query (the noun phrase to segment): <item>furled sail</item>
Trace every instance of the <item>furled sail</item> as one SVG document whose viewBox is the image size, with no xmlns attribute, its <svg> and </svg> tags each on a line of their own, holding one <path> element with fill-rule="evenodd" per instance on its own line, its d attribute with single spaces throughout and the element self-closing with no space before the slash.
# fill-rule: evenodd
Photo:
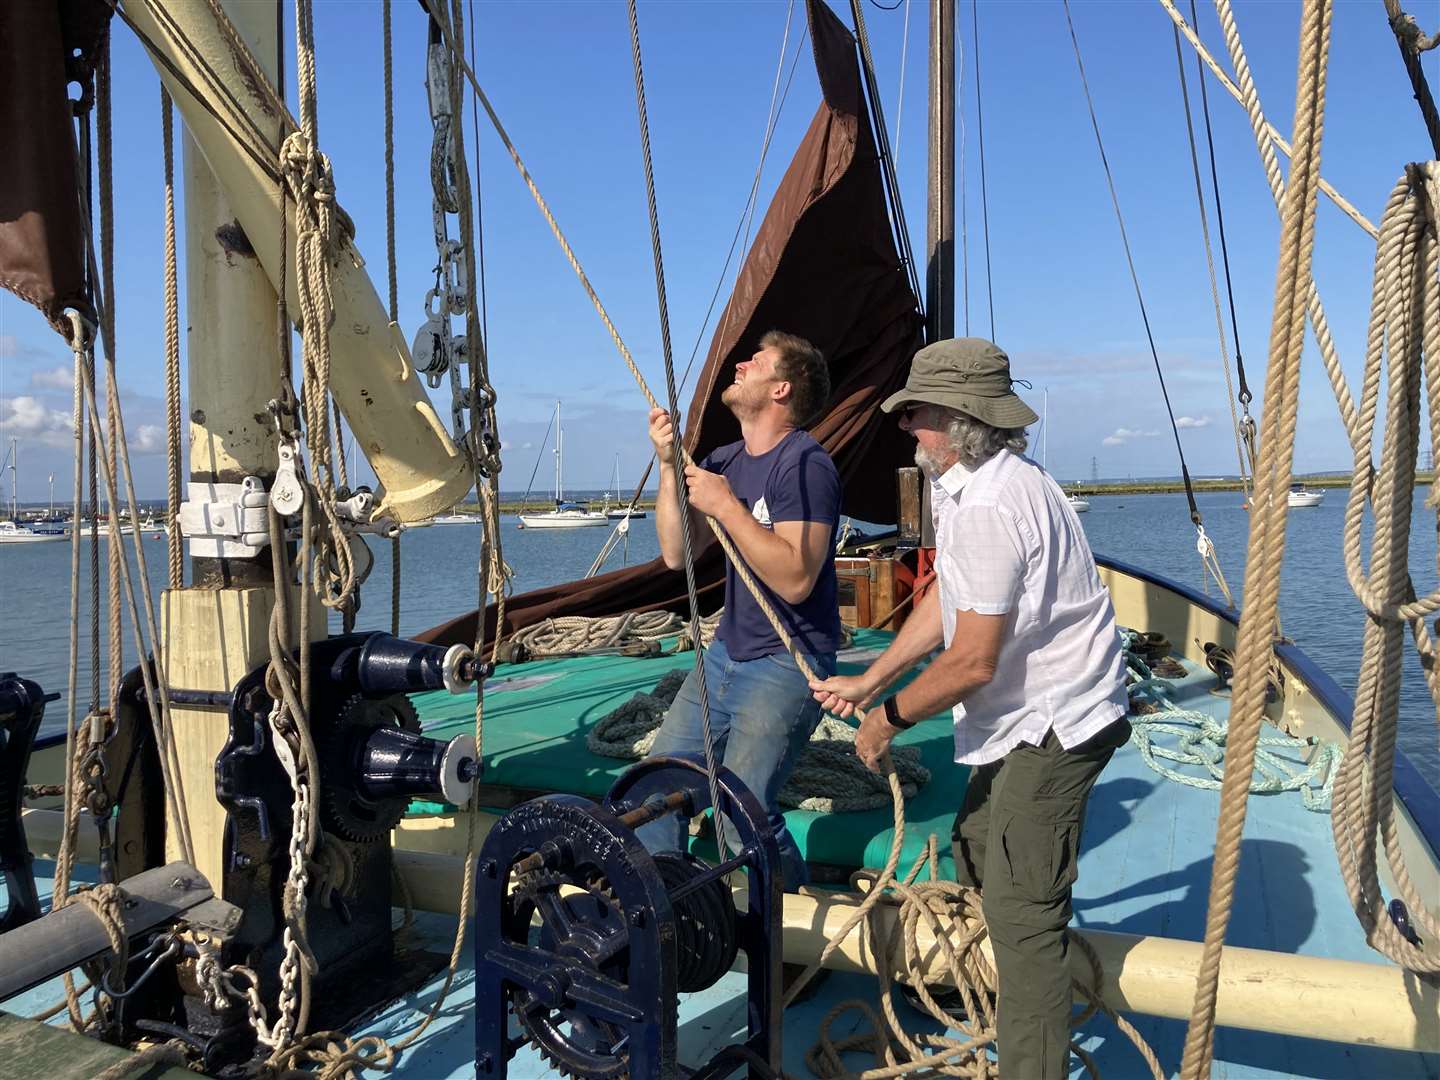
<svg viewBox="0 0 1440 1080">
<path fill-rule="evenodd" d="M 821 348 L 829 363 L 833 390 L 829 409 L 809 429 L 833 457 L 844 485 L 843 512 L 868 522 L 895 521 L 895 469 L 909 461 L 914 446 L 878 408 L 886 396 L 903 384 L 910 360 L 921 341 L 922 319 L 891 231 L 881 171 L 852 34 L 821 0 L 808 0 L 807 9 L 822 102 L 769 207 L 711 343 L 687 417 L 686 444 L 696 458 L 739 437 L 738 423 L 719 398 L 739 362 L 749 358 L 763 333 L 775 328 L 803 336 Z M 535 590 L 507 601 L 506 631 L 514 631 L 547 618 L 577 614 L 598 616 L 648 608 L 684 609 L 685 589 L 682 574 L 668 572 L 659 560 L 585 580 Z M 707 610 L 720 604 L 724 560 L 717 544 L 701 555 L 696 570 Z M 472 613 L 428 631 L 424 638 L 438 642 L 473 640 L 476 614 Z M 495 634 L 493 605 L 487 612 L 487 638 Z"/>
<path fill-rule="evenodd" d="M 84 230 L 69 82 L 88 88 L 112 9 L 102 0 L 27 1 L 0 4 L 0 146 L 4 146 L 7 162 L 0 183 L 0 285 L 36 306 L 62 335 L 70 332 L 62 313 L 67 306 L 88 312 Z"/>
</svg>

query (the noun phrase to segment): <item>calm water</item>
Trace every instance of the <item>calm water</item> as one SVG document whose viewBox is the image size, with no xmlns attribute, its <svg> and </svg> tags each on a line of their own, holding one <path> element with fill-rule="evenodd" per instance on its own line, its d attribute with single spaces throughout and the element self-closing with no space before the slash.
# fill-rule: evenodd
<svg viewBox="0 0 1440 1080">
<path fill-rule="evenodd" d="M 1282 590 L 1283 630 L 1349 692 L 1355 685 L 1363 626 L 1362 611 L 1346 583 L 1340 546 L 1345 490 L 1330 490 L 1321 507 L 1292 511 Z M 68 666 L 69 544 L 0 545 L 0 670 L 16 670 L 51 690 L 64 691 Z M 1097 496 L 1082 520 L 1095 551 L 1151 569 L 1199 589 L 1206 587 L 1183 495 Z M 434 526 L 409 532 L 402 542 L 401 634 L 416 633 L 475 608 L 479 529 L 472 526 Z M 516 592 L 583 576 L 607 537 L 610 529 L 522 530 L 507 516 L 502 532 L 505 557 L 514 570 Z M 1440 764 L 1434 708 L 1413 655 L 1407 655 L 1399 744 L 1431 782 L 1440 788 Z M 1242 589 L 1248 514 L 1241 508 L 1239 492 L 1201 494 L 1198 498 L 1208 533 L 1216 543 L 1224 572 L 1239 600 Z M 390 593 L 389 543 L 372 541 L 376 564 L 363 592 L 359 626 L 388 628 Z M 1435 587 L 1436 538 L 1419 506 L 1427 491 L 1416 494 L 1417 526 L 1411 549 L 1411 569 L 1422 594 Z M 652 518 L 632 523 L 627 549 L 614 551 L 606 568 L 646 561 L 658 553 Z M 145 541 L 146 560 L 157 598 L 165 574 L 164 541 Z M 89 624 L 89 540 L 82 542 L 82 628 Z M 80 700 L 88 702 L 90 670 L 88 636 L 81 636 Z M 132 665 L 135 653 L 127 622 L 125 658 Z M 62 703 L 55 704 L 50 717 L 62 720 Z"/>
</svg>

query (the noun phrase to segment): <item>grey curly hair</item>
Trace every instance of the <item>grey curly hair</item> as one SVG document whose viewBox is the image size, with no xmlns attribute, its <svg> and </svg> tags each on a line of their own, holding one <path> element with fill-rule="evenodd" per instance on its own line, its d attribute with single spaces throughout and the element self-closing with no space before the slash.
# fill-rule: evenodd
<svg viewBox="0 0 1440 1080">
<path fill-rule="evenodd" d="M 971 416 L 947 409 L 948 416 L 945 431 L 950 447 L 959 457 L 960 463 L 972 469 L 987 461 L 1002 449 L 1007 449 L 1021 454 L 1028 448 L 1028 438 L 1025 428 L 997 428 Z"/>
</svg>

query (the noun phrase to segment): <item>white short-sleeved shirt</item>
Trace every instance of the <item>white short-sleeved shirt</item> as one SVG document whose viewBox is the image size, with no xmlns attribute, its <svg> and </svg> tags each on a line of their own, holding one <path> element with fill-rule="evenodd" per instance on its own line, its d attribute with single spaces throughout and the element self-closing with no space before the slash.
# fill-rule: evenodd
<svg viewBox="0 0 1440 1080">
<path fill-rule="evenodd" d="M 931 485 L 945 646 L 952 643 L 958 610 L 1009 616 L 993 679 L 954 707 L 956 762 L 973 765 L 998 760 L 1020 743 L 1040 746 L 1051 729 L 1067 749 L 1085 742 L 1127 712 L 1122 653 L 1109 594 L 1100 581 L 1082 526 L 1061 489 L 1041 467 L 1027 458 L 1004 449 L 974 470 L 957 463 Z"/>
</svg>

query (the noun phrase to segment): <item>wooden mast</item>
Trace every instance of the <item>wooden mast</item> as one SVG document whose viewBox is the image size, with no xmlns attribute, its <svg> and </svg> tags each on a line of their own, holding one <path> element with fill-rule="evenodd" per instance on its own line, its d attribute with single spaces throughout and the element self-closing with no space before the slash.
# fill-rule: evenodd
<svg viewBox="0 0 1440 1080">
<path fill-rule="evenodd" d="M 955 0 L 931 0 L 929 51 L 929 86 L 926 317 L 926 341 L 932 342 L 954 336 L 955 296 L 954 266 L 955 154 Z"/>
</svg>

